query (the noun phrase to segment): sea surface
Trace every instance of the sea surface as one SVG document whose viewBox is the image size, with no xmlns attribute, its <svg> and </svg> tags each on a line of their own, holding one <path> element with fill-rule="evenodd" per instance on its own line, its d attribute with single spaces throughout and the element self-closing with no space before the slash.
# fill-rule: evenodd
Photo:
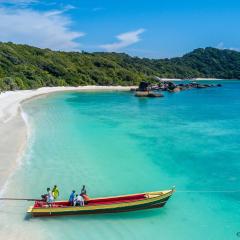
<svg viewBox="0 0 240 240">
<path fill-rule="evenodd" d="M 29 136 L 27 149 L 16 170 L 9 180 L 4 196 L 13 197 L 37 198 L 56 183 L 60 188 L 60 198 L 67 199 L 72 189 L 80 191 L 82 184 L 86 185 L 88 193 L 91 197 L 116 195 L 169 189 L 176 185 L 176 192 L 164 208 L 134 212 L 116 214 L 43 218 L 29 218 L 25 213 L 31 202 L 2 202 L 0 206 L 0 239 L 40 239 L 67 240 L 74 239 L 89 240 L 114 239 L 139 240 L 143 239 L 186 240 L 222 240 L 239 239 L 240 231 L 240 81 L 220 81 L 224 85 L 219 88 L 196 89 L 173 94 L 165 93 L 165 98 L 137 98 L 130 92 L 62 92 L 36 98 L 23 105 L 24 115 L 29 125 Z"/>
</svg>

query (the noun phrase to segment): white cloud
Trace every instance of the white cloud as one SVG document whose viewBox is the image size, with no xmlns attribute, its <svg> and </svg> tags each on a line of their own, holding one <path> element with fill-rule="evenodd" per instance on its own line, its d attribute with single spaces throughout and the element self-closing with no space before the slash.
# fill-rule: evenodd
<svg viewBox="0 0 240 240">
<path fill-rule="evenodd" d="M 223 50 L 226 49 L 237 51 L 239 51 L 239 48 L 233 47 L 226 48 L 224 44 L 224 42 L 219 42 L 216 46 L 216 48 Z"/>
<path fill-rule="evenodd" d="M 238 48 L 232 47 L 230 48 L 229 49 L 229 50 L 238 51 L 240 51 L 240 49 Z"/>
<path fill-rule="evenodd" d="M 224 47 L 224 43 L 223 42 L 219 42 L 216 47 L 216 48 L 221 49 L 225 48 Z"/>
<path fill-rule="evenodd" d="M 139 35 L 143 33 L 146 30 L 141 28 L 135 31 L 134 31 L 123 33 L 117 36 L 118 42 L 113 43 L 109 44 L 105 44 L 100 46 L 102 48 L 106 50 L 107 51 L 117 51 L 123 48 L 127 47 L 140 41 L 141 40 Z"/>
<path fill-rule="evenodd" d="M 67 11 L 74 9 L 75 9 L 75 7 L 71 5 L 68 5 L 63 8 L 64 9 L 58 10 L 54 10 L 46 12 L 45 15 L 48 16 L 60 15 Z"/>
<path fill-rule="evenodd" d="M 106 9 L 102 7 L 95 7 L 97 8 L 93 8 L 92 11 L 95 12 L 102 11 Z"/>
<path fill-rule="evenodd" d="M 72 31 L 70 28 L 71 21 L 68 17 L 61 15 L 67 9 L 45 12 L 41 12 L 30 9 L 20 9 L 0 8 L 0 40 L 5 42 L 10 41 L 17 43 L 27 44 L 43 48 L 48 48 L 56 50 L 79 50 L 79 43 L 76 42 L 76 39 L 85 35 L 84 33 L 80 32 Z"/>
<path fill-rule="evenodd" d="M 21 4 L 19 5 L 25 4 L 29 4 L 38 2 L 38 0 L 0 0 L 0 3 L 9 4 Z"/>
</svg>

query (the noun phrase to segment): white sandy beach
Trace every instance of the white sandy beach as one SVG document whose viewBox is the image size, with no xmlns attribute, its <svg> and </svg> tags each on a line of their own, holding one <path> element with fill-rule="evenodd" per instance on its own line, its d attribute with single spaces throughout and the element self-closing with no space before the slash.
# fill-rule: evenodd
<svg viewBox="0 0 240 240">
<path fill-rule="evenodd" d="M 105 90 L 114 91 L 128 91 L 133 87 L 113 86 L 83 86 L 79 87 L 48 87 L 40 88 L 36 90 L 27 90 L 11 91 L 0 94 L 0 195 L 3 191 L 8 178 L 14 170 L 16 166 L 17 161 L 22 155 L 26 146 L 27 140 L 27 127 L 25 122 L 21 114 L 21 102 L 43 94 L 47 94 L 55 92 L 66 91 L 107 91 Z"/>
<path fill-rule="evenodd" d="M 191 80 L 200 81 L 221 81 L 226 79 L 209 78 L 196 78 Z"/>
</svg>

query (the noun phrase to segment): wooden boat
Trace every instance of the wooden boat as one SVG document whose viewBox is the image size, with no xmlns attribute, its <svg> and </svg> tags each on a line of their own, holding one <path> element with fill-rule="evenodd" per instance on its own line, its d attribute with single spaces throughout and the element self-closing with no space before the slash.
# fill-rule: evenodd
<svg viewBox="0 0 240 240">
<path fill-rule="evenodd" d="M 93 214 L 112 213 L 132 211 L 147 209 L 156 208 L 160 208 L 164 206 L 173 193 L 174 189 L 170 190 L 155 192 L 151 192 L 136 194 L 118 196 L 101 198 L 92 198 L 87 200 L 84 206 L 71 206 L 68 201 L 55 201 L 50 208 L 45 201 L 35 201 L 35 204 L 28 209 L 28 213 L 35 217 L 42 216 L 49 216 L 70 215 Z"/>
</svg>

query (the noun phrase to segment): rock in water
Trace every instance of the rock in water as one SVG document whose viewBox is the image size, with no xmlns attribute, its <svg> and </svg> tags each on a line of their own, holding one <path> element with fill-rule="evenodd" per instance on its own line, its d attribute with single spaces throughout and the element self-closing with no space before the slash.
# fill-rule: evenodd
<svg viewBox="0 0 240 240">
<path fill-rule="evenodd" d="M 148 91 L 136 91 L 135 96 L 138 97 L 147 97 L 149 93 Z"/>
<path fill-rule="evenodd" d="M 149 92 L 148 96 L 146 97 L 164 97 L 164 95 L 160 93 Z"/>
<path fill-rule="evenodd" d="M 160 93 L 151 92 L 147 91 L 136 91 L 135 96 L 138 97 L 153 97 L 151 98 L 156 97 L 163 97 L 164 95 Z"/>
<path fill-rule="evenodd" d="M 173 93 L 179 92 L 182 90 L 178 87 L 174 87 L 172 90 L 168 90 L 171 92 L 175 92 Z"/>
</svg>

